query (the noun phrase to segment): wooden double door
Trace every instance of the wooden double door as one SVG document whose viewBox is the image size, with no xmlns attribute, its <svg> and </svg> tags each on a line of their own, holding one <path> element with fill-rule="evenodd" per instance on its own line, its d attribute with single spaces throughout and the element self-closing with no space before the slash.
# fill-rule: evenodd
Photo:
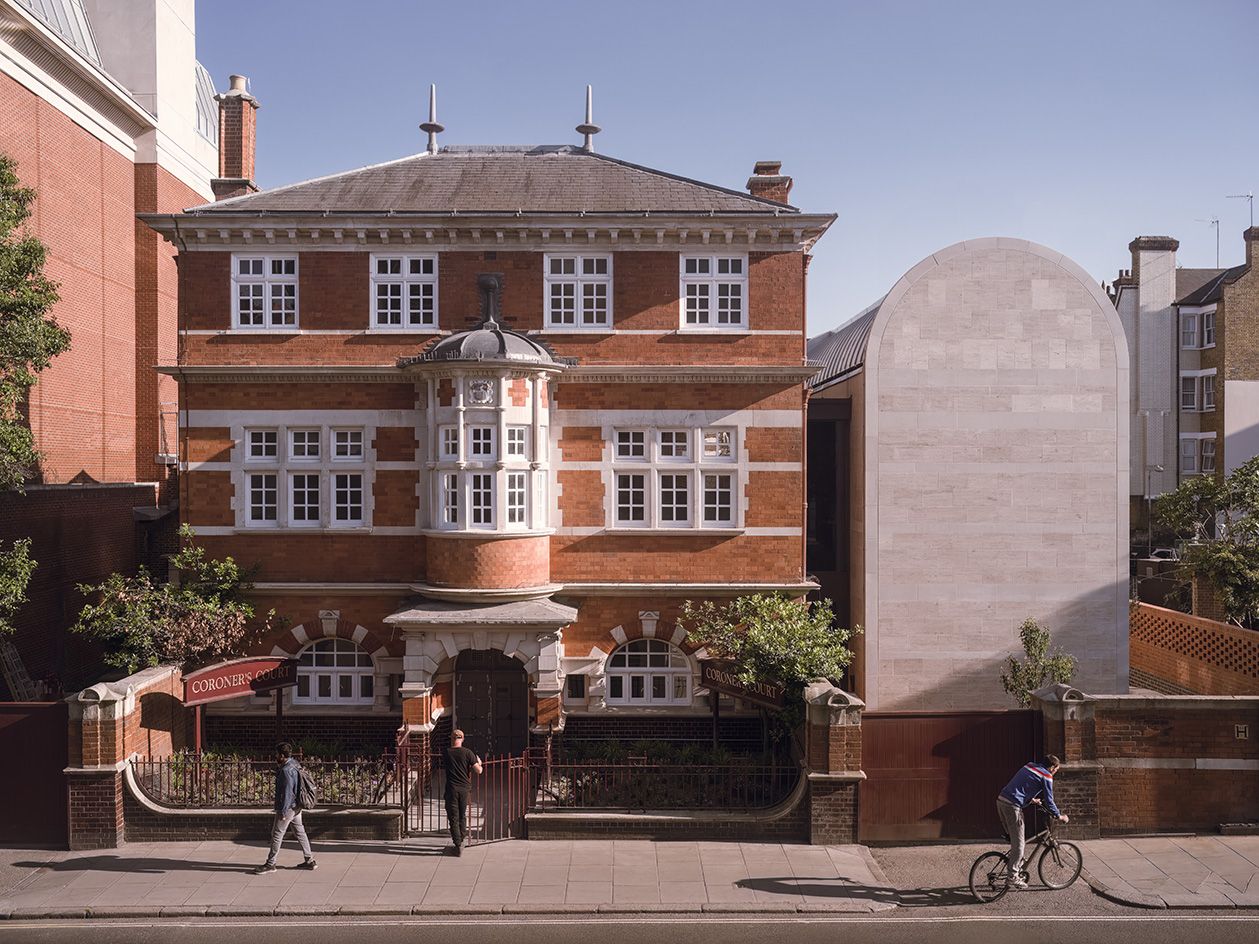
<svg viewBox="0 0 1259 944">
<path fill-rule="evenodd" d="M 523 754 L 528 746 L 528 678 L 523 666 L 519 661 L 496 650 L 463 650 L 455 660 L 455 684 L 454 725 L 465 733 L 465 745 L 482 757 L 516 755 Z"/>
</svg>

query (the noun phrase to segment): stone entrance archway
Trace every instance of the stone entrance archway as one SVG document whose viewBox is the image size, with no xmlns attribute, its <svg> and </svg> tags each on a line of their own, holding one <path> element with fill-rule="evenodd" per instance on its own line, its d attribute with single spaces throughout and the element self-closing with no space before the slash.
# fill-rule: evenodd
<svg viewBox="0 0 1259 944">
<path fill-rule="evenodd" d="M 454 726 L 463 730 L 466 736 L 465 745 L 484 757 L 522 754 L 528 746 L 529 733 L 528 677 L 524 665 L 518 660 L 493 649 L 460 651 L 455 662 L 454 693 Z"/>
</svg>

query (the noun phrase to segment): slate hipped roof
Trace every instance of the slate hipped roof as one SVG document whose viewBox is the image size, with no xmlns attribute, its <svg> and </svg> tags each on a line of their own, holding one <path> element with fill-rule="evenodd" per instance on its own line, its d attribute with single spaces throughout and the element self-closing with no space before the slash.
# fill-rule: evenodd
<svg viewBox="0 0 1259 944">
<path fill-rule="evenodd" d="M 271 214 L 388 212 L 447 215 L 451 214 L 524 213 L 602 214 L 658 212 L 672 214 L 800 214 L 797 208 L 566 145 L 547 146 L 486 146 L 442 147 L 435 155 L 427 153 L 191 208 L 195 214 L 262 213 Z"/>
</svg>

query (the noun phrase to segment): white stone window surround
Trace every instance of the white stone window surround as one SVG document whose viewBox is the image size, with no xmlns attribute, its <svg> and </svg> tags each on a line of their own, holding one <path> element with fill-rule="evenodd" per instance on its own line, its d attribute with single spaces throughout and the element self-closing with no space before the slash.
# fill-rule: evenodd
<svg viewBox="0 0 1259 944">
<path fill-rule="evenodd" d="M 292 699 L 293 705 L 374 705 L 376 698 L 376 671 L 371 654 L 351 640 L 337 637 L 329 637 L 311 643 L 299 652 L 298 685 L 293 692 Z"/>
<path fill-rule="evenodd" d="M 748 254 L 710 253 L 684 253 L 679 255 L 679 333 L 737 333 L 750 331 Z"/>
<path fill-rule="evenodd" d="M 611 460 L 605 484 L 607 529 L 612 530 L 644 530 L 677 532 L 741 530 L 742 525 L 742 502 L 737 499 L 745 492 L 746 472 L 739 460 L 740 434 L 736 426 L 641 426 L 604 428 Z M 729 521 L 706 514 L 705 475 L 716 474 L 730 477 Z M 626 491 L 622 476 L 642 476 L 645 498 L 642 518 L 623 518 L 622 493 Z M 730 442 L 729 456 L 703 456 L 704 435 L 721 432 Z M 644 456 L 623 455 L 624 433 L 640 433 L 644 436 Z M 686 431 L 689 448 L 685 456 L 673 455 L 669 446 L 680 431 Z"/>
<path fill-rule="evenodd" d="M 1203 433 L 1181 433 L 1179 437 L 1180 447 L 1180 470 L 1183 475 L 1195 475 L 1215 472 L 1216 446 L 1217 437 L 1215 432 L 1205 432 Z M 1203 459 L 1209 455 L 1211 468 L 1206 468 Z M 1209 442 L 1211 448 L 1205 452 L 1203 446 Z"/>
<path fill-rule="evenodd" d="M 1184 370 L 1180 372 L 1179 401 L 1181 411 L 1189 413 L 1211 412 L 1215 411 L 1215 386 L 1214 379 L 1218 373 L 1216 367 L 1198 370 Z"/>
<path fill-rule="evenodd" d="M 369 332 L 400 333 L 434 332 L 439 330 L 440 320 L 438 286 L 439 258 L 437 253 L 412 254 L 390 253 L 371 253 L 369 264 L 370 281 L 369 292 Z M 386 302 L 381 293 L 382 288 L 391 293 L 388 298 L 397 300 L 397 322 L 393 320 L 391 302 Z M 413 297 L 431 299 L 431 306 L 412 306 Z M 425 312 L 424 307 L 431 307 L 431 311 Z"/>
<path fill-rule="evenodd" d="M 235 442 L 232 452 L 231 471 L 236 497 L 233 502 L 237 529 L 260 530 L 344 531 L 370 528 L 373 508 L 372 489 L 375 452 L 370 446 L 375 434 L 375 426 L 349 426 L 343 423 L 319 423 L 303 422 L 290 425 L 232 427 L 232 436 Z M 250 477 L 256 474 L 272 474 L 276 476 L 279 495 L 275 520 L 250 520 Z M 362 475 L 362 519 L 337 519 L 335 509 L 335 476 L 340 473 L 357 473 Z M 314 521 L 301 520 L 294 515 L 295 475 L 319 475 L 319 518 Z M 339 457 L 335 455 L 335 432 L 361 432 L 361 455 L 357 457 Z M 306 433 L 318 430 L 319 453 L 317 457 L 297 457 L 292 455 L 293 433 Z M 274 456 L 252 456 L 256 433 L 274 433 L 277 446 Z"/>
<path fill-rule="evenodd" d="M 562 333 L 609 332 L 614 326 L 613 295 L 613 255 L 605 253 L 546 253 L 543 257 L 543 292 L 544 332 Z M 572 305 L 560 304 L 557 292 Z"/>
<path fill-rule="evenodd" d="M 300 327 L 300 312 L 298 255 L 292 253 L 239 253 L 231 254 L 232 329 L 255 332 L 293 333 Z"/>
<path fill-rule="evenodd" d="M 426 490 L 428 530 L 477 536 L 549 533 L 547 506 L 548 444 L 549 436 L 546 408 L 540 405 L 536 385 L 547 382 L 543 376 L 526 375 L 532 407 L 514 407 L 510 395 L 510 383 L 523 378 L 510 372 L 491 374 L 479 371 L 452 371 L 454 391 L 453 406 L 438 408 L 437 387 L 441 378 L 429 378 L 429 450 L 435 459 L 425 465 L 431 472 Z M 474 494 L 474 475 L 491 475 L 489 520 L 479 521 L 475 501 L 484 490 Z M 511 473 L 526 474 L 523 519 L 508 508 Z M 511 443 L 510 430 L 525 429 L 525 455 L 509 452 L 505 445 Z M 473 454 L 475 429 L 490 430 L 489 453 Z M 489 402 L 475 402 L 472 393 L 475 384 L 483 394 L 485 384 L 490 384 Z M 452 424 L 442 410 L 453 410 L 457 422 Z M 520 422 L 526 416 L 533 421 L 527 425 Z M 456 490 L 450 490 L 452 476 Z M 455 496 L 453 510 L 449 498 Z"/>
</svg>

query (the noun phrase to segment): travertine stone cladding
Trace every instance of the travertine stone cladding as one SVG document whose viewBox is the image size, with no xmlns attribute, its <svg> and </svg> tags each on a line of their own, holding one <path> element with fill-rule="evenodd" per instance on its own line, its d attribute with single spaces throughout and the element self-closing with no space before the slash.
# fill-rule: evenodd
<svg viewBox="0 0 1259 944">
<path fill-rule="evenodd" d="M 876 451 L 866 457 L 873 566 L 867 581 L 867 701 L 880 710 L 994 708 L 1009 704 L 998 682 L 1003 658 L 1017 648 L 1017 626 L 1030 615 L 1051 630 L 1055 643 L 1080 660 L 1076 683 L 1095 691 L 1127 691 L 1127 354 L 1114 307 L 1080 269 L 1049 250 L 1019 241 L 983 240 L 947 249 L 913 269 L 889 295 L 873 326 L 866 368 L 868 372 L 867 434 Z"/>
</svg>

